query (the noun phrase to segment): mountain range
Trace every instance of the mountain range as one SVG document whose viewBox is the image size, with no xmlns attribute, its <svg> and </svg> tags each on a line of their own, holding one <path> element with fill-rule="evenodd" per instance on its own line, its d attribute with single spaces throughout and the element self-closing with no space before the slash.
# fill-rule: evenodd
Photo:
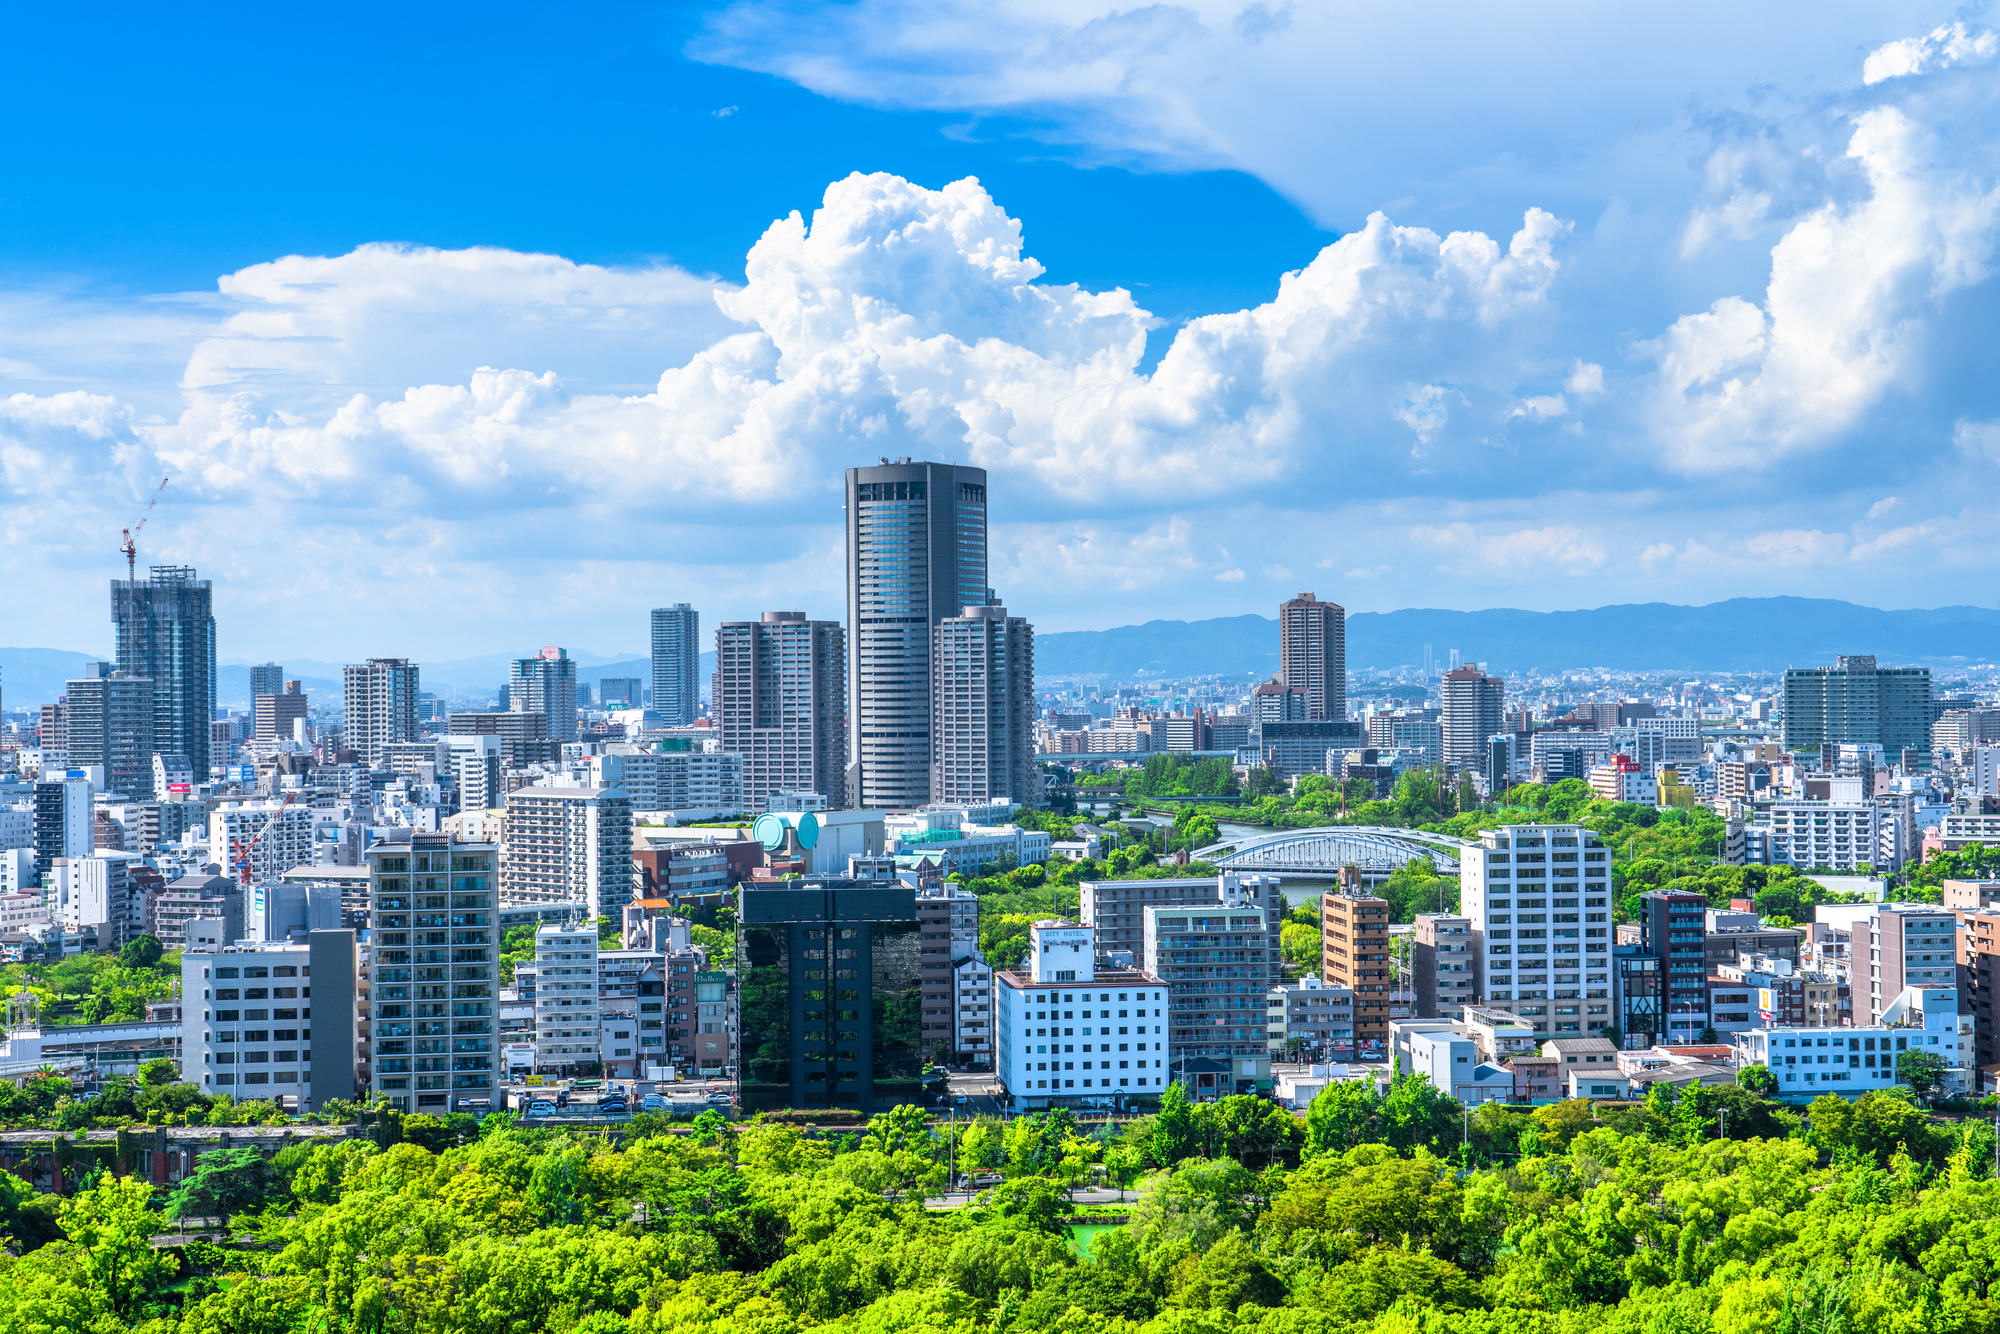
<svg viewBox="0 0 2000 1334">
<path fill-rule="evenodd" d="M 1347 662 L 1355 670 L 1422 667 L 1427 646 L 1434 660 L 1448 660 L 1451 651 L 1498 674 L 1591 667 L 1617 671 L 1764 672 L 1829 663 L 1840 654 L 1872 653 L 1885 664 L 1927 664 L 1936 669 L 2000 661 L 2000 609 L 1966 606 L 1888 611 L 1825 598 L 1734 598 L 1700 607 L 1650 602 L 1570 611 L 1408 609 L 1385 613 L 1354 613 L 1346 620 Z M 1097 675 L 1124 680 L 1202 676 L 1271 676 L 1278 667 L 1277 621 L 1247 614 L 1199 621 L 1158 620 L 1113 629 L 1046 633 L 1036 637 L 1036 665 L 1039 678 Z M 95 655 L 51 648 L 0 648 L 0 688 L 8 705 L 21 708 L 55 698 Z M 490 691 L 506 680 L 512 655 L 487 655 L 419 664 L 425 690 Z M 647 656 L 573 650 L 580 680 L 594 684 L 606 676 L 650 676 Z M 312 694 L 340 690 L 341 664 L 293 657 L 282 664 Z M 229 660 L 218 668 L 218 703 L 239 709 L 249 706 L 248 662 Z M 714 653 L 702 654 L 698 672 L 704 684 L 714 668 Z"/>
<path fill-rule="evenodd" d="M 1825 598 L 1734 598 L 1700 607 L 1648 602 L 1571 611 L 1409 609 L 1386 613 L 1355 613 L 1346 619 L 1347 663 L 1352 670 L 1422 667 L 1427 646 L 1435 660 L 1448 660 L 1451 651 L 1496 673 L 1595 667 L 1619 671 L 1779 671 L 1791 666 L 1830 664 L 1840 654 L 1873 654 L 1885 664 L 1928 664 L 1940 670 L 1958 664 L 2000 661 L 2000 609 L 1963 606 L 1888 611 Z M 1036 665 L 1039 678 L 1094 674 L 1120 679 L 1209 675 L 1271 676 L 1278 668 L 1277 620 L 1253 614 L 1199 621 L 1155 621 L 1107 630 L 1050 633 L 1036 636 Z"/>
</svg>

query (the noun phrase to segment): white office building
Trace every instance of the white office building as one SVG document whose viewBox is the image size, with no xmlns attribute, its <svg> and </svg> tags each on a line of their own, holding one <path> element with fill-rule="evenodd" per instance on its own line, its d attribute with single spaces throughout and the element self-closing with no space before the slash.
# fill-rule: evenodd
<svg viewBox="0 0 2000 1334">
<path fill-rule="evenodd" d="M 1016 1109 L 1126 1105 L 1134 1098 L 1150 1101 L 1163 1092 L 1171 1069 L 1166 989 L 1158 978 L 1136 969 L 1098 967 L 1094 930 L 1059 920 L 1043 920 L 1030 927 L 1030 951 L 1021 968 L 995 971 L 996 1072 Z"/>
<path fill-rule="evenodd" d="M 586 924 L 545 924 L 536 931 L 535 1068 L 541 1074 L 568 1074 L 602 1059 L 598 939 L 594 926 Z"/>
<path fill-rule="evenodd" d="M 1905 1051 L 1921 1051 L 1938 1056 L 1945 1066 L 1946 1092 L 1964 1092 L 1970 1085 L 1974 1058 L 1973 1015 L 1961 1012 L 1960 990 L 1955 986 L 1906 987 L 1873 1023 L 1841 1027 L 1756 1028 L 1736 1039 L 1748 1062 L 1767 1066 L 1778 1080 L 1778 1097 L 1805 1102 L 1828 1093 L 1850 1098 L 1899 1084 L 1895 1061 Z"/>
<path fill-rule="evenodd" d="M 94 933 L 99 949 L 116 949 L 142 933 L 141 905 L 131 886 L 130 868 L 143 863 L 139 854 L 103 849 L 88 857 L 55 858 L 44 886 L 44 904 L 52 921 L 69 934 Z"/>
<path fill-rule="evenodd" d="M 294 1113 L 320 1110 L 332 1099 L 353 1100 L 357 1090 L 356 933 L 344 929 L 313 932 L 303 940 L 225 945 L 216 940 L 191 943 L 182 956 L 182 1078 L 210 1094 L 227 1094 L 240 1101 L 283 1099 Z"/>
<path fill-rule="evenodd" d="M 1485 831 L 1461 853 L 1461 912 L 1470 919 L 1478 974 L 1476 985 L 1482 1004 L 1504 1007 L 1542 1036 L 1594 1035 L 1612 1024 L 1610 854 L 1590 829 L 1572 825 L 1515 825 Z"/>
</svg>

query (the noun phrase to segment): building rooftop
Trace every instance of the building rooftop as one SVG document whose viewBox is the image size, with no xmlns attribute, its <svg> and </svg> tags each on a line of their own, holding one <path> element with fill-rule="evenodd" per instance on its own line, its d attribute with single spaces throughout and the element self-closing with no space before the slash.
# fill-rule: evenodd
<svg viewBox="0 0 2000 1334">
<path fill-rule="evenodd" d="M 1091 981 L 1059 983 L 1036 982 L 1026 973 L 1009 970 L 995 969 L 993 974 L 995 982 L 1019 989 L 1046 988 L 1078 990 L 1109 986 L 1166 986 L 1165 982 L 1156 976 L 1136 968 L 1113 968 L 1097 967 Z"/>
</svg>

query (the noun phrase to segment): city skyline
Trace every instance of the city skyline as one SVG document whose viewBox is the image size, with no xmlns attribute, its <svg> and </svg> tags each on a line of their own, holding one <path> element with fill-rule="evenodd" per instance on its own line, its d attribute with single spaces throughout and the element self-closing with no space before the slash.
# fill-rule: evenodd
<svg viewBox="0 0 2000 1334">
<path fill-rule="evenodd" d="M 1547 608 L 1796 591 L 1889 606 L 1941 602 L 1994 567 L 1981 520 L 2000 446 L 1991 352 L 1993 34 L 1982 19 L 1922 5 L 1827 6 L 1807 39 L 1774 15 L 1705 7 L 1674 17 L 1457 14 L 1446 37 L 1409 44 L 1396 18 L 1197 8 L 1145 40 L 1098 12 L 1110 93 L 1034 12 L 921 31 L 891 5 L 803 6 L 785 27 L 749 7 L 692 8 L 627 51 L 564 72 L 563 141 L 617 152 L 650 132 L 685 158 L 619 197 L 534 202 L 430 182 L 335 192 L 309 155 L 280 195 L 166 183 L 80 223 L 73 211 L 104 188 L 61 153 L 156 181 L 133 124 L 187 136 L 176 102 L 132 115 L 157 33 L 110 42 L 108 102 L 25 77 L 9 93 L 62 111 L 21 187 L 0 272 L 0 503 L 61 539 L 9 547 L 7 573 L 40 590 L 8 636 L 21 645 L 86 645 L 82 603 L 163 476 L 173 477 L 137 543 L 142 561 L 191 565 L 237 593 L 240 654 L 439 653 L 450 640 L 629 643 L 625 608 L 684 599 L 731 620 L 783 605 L 824 616 L 840 597 L 839 471 L 858 457 L 908 454 L 1009 474 L 1014 503 L 992 531 L 990 580 L 1045 633 L 1170 617 L 1202 619 L 1313 586 L 1354 613 L 1411 605 Z M 510 126 L 526 112 L 452 75 L 432 94 Z M 418 589 L 417 643 L 361 642 Z M 1486 113 L 1500 66 L 1539 90 Z M 1374 51 L 1392 77 L 1311 78 Z M 1417 48 L 1464 79 L 1394 77 Z M 317 143 L 300 109 L 254 131 Z M 534 61 L 539 52 L 496 38 L 493 68 Z M 635 113 L 590 84 L 648 89 Z M 1316 114 L 1272 119 L 1268 89 Z"/>
</svg>

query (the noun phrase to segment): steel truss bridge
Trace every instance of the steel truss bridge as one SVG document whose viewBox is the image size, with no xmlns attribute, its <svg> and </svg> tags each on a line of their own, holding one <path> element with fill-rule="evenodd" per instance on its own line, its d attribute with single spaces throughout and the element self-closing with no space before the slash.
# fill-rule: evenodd
<svg viewBox="0 0 2000 1334">
<path fill-rule="evenodd" d="M 1459 853 L 1467 841 L 1446 835 L 1399 828 L 1363 826 L 1335 826 L 1272 832 L 1219 842 L 1194 851 L 1192 857 L 1230 870 L 1334 876 L 1343 866 L 1354 865 L 1369 877 L 1384 877 L 1419 856 L 1428 856 L 1442 873 L 1457 873 Z"/>
</svg>

